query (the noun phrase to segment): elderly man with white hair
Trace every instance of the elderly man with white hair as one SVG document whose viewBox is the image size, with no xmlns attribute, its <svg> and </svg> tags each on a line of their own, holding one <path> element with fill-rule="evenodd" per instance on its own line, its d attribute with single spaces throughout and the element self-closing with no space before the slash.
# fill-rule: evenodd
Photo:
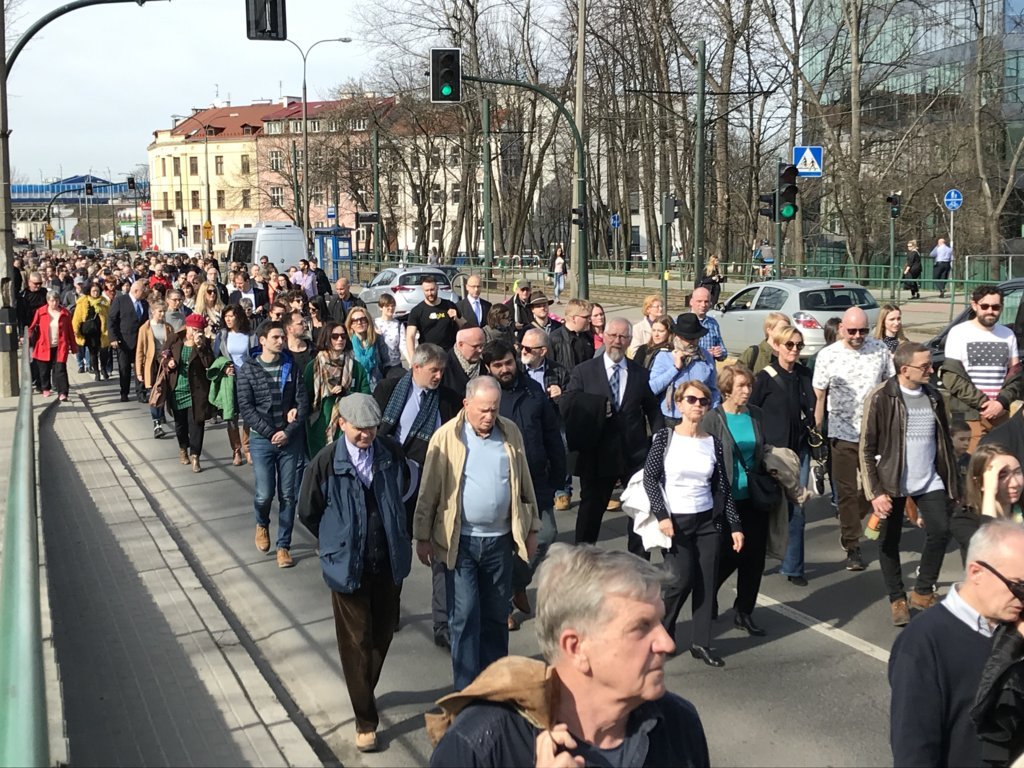
<svg viewBox="0 0 1024 768">
<path fill-rule="evenodd" d="M 452 662 L 456 691 L 466 686 L 487 666 L 508 654 L 508 606 L 512 593 L 513 556 L 528 562 L 535 552 L 541 523 L 522 436 L 514 422 L 498 415 L 502 388 L 494 377 L 480 375 L 468 384 L 462 412 L 435 432 L 429 442 L 413 523 L 413 535 L 419 560 L 427 566 L 438 560 L 446 566 L 446 587 Z"/>
<path fill-rule="evenodd" d="M 465 392 L 467 385 L 482 372 L 481 357 L 485 341 L 484 331 L 478 327 L 460 329 L 457 333 L 455 346 L 449 351 L 442 382 L 443 385 L 459 393 Z"/>
</svg>

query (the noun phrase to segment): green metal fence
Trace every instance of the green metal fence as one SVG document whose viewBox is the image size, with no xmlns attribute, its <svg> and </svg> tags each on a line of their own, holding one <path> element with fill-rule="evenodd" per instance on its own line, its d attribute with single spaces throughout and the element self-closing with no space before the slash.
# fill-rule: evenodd
<svg viewBox="0 0 1024 768">
<path fill-rule="evenodd" d="M 30 348 L 26 337 L 21 362 L 20 396 L 13 439 L 3 545 L 0 579 L 0 723 L 0 766 L 49 766 L 49 749 L 42 647 L 37 519 L 34 418 L 32 406 L 32 390 L 28 352 Z"/>
</svg>

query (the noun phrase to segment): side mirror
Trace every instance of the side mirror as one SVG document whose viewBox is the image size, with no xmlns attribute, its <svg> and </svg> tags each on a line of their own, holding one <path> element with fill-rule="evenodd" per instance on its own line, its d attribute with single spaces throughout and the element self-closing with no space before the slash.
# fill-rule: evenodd
<svg viewBox="0 0 1024 768">
<path fill-rule="evenodd" d="M 720 311 L 724 313 L 726 311 L 726 307 L 724 302 L 719 302 L 714 307 L 716 311 Z"/>
</svg>

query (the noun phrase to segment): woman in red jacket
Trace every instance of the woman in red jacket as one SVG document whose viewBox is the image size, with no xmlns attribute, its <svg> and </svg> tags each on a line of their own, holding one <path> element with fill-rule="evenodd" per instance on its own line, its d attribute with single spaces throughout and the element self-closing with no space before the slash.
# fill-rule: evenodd
<svg viewBox="0 0 1024 768">
<path fill-rule="evenodd" d="M 46 304 L 37 310 L 29 326 L 30 339 L 34 337 L 32 357 L 38 364 L 44 397 L 50 396 L 52 388 L 56 388 L 60 402 L 68 399 L 69 385 L 66 363 L 69 355 L 77 352 L 77 345 L 72 327 L 71 314 L 61 305 L 59 292 L 50 290 L 47 294 Z"/>
</svg>

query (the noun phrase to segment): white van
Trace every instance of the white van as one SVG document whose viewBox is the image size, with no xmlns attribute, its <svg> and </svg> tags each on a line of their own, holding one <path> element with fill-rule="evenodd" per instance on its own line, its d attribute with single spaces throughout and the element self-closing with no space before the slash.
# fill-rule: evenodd
<svg viewBox="0 0 1024 768">
<path fill-rule="evenodd" d="M 291 223 L 261 222 L 255 226 L 238 229 L 230 238 L 225 259 L 227 263 L 237 261 L 246 264 L 258 264 L 264 255 L 281 272 L 292 266 L 297 266 L 300 259 L 308 259 L 305 237 L 302 229 Z"/>
</svg>

